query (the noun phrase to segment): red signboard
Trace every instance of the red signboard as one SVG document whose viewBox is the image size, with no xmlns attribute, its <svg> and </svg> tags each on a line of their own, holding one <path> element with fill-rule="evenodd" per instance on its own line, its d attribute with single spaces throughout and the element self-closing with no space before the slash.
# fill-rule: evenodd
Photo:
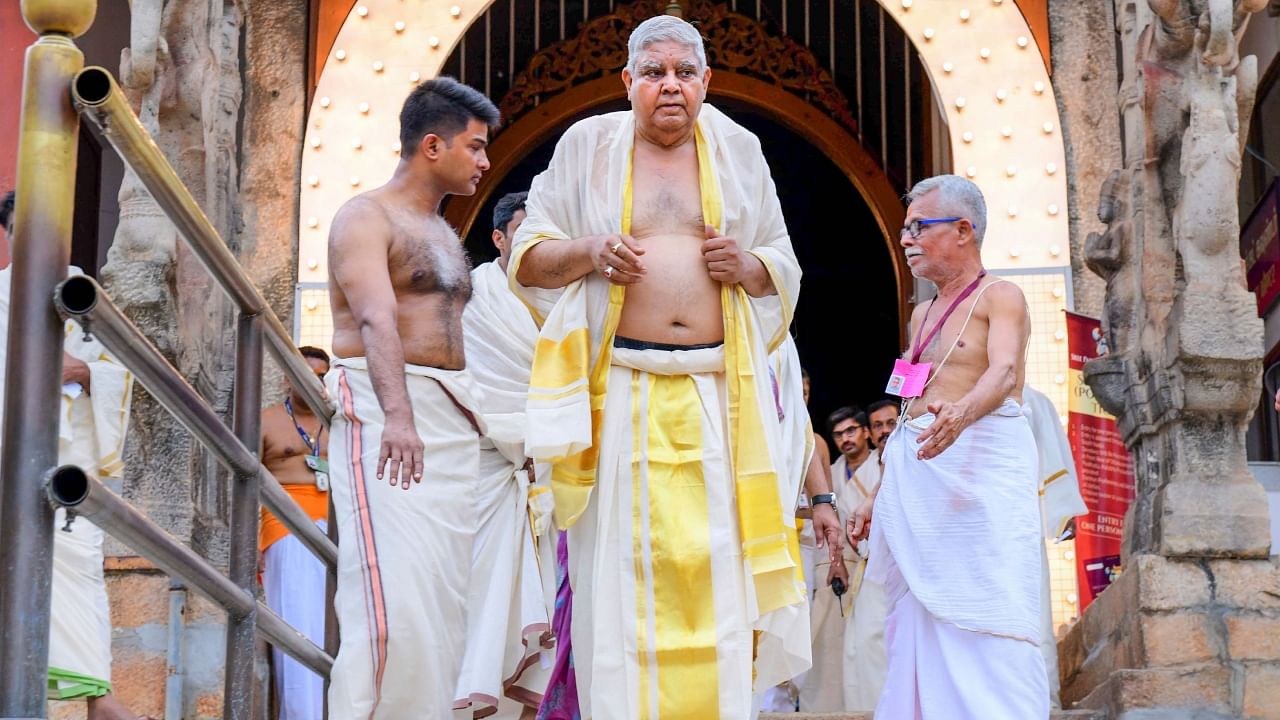
<svg viewBox="0 0 1280 720">
<path fill-rule="evenodd" d="M 1107 352 L 1099 320 L 1067 311 L 1069 366 L 1069 396 L 1068 435 L 1076 466 L 1080 490 L 1089 512 L 1076 518 L 1076 540 L 1077 576 L 1081 611 L 1119 575 L 1124 516 L 1134 496 L 1134 482 L 1131 457 L 1118 432 L 1114 418 L 1105 412 L 1096 401 L 1089 386 L 1083 380 L 1083 363 Z"/>
<path fill-rule="evenodd" d="M 1280 179 L 1276 179 L 1255 208 L 1247 222 L 1242 226 L 1240 242 L 1241 255 L 1245 262 L 1249 290 L 1255 291 L 1260 315 L 1265 313 L 1280 292 L 1280 192 Z"/>
</svg>

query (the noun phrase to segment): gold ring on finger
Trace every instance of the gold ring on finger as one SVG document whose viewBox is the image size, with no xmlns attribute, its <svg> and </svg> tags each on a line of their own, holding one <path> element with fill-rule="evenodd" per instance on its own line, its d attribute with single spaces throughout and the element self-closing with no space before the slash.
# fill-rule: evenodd
<svg viewBox="0 0 1280 720">
<path fill-rule="evenodd" d="M 610 248 L 611 253 L 617 254 L 619 249 L 623 246 L 623 242 L 620 241 Z"/>
</svg>

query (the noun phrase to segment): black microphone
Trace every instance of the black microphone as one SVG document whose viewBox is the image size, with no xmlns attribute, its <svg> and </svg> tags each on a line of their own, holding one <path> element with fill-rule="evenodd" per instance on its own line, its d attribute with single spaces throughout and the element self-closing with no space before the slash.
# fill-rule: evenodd
<svg viewBox="0 0 1280 720">
<path fill-rule="evenodd" d="M 841 617 L 844 617 L 843 608 L 843 604 L 840 598 L 846 593 L 847 588 L 843 580 L 838 577 L 834 577 L 831 582 L 830 585 L 833 592 L 837 598 L 837 604 L 840 611 Z"/>
</svg>

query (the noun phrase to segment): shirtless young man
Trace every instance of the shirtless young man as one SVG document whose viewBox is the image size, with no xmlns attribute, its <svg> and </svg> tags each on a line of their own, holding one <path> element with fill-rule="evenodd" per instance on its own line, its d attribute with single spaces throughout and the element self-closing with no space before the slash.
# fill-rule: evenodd
<svg viewBox="0 0 1280 720">
<path fill-rule="evenodd" d="M 938 297 L 914 310 L 908 360 L 930 379 L 923 389 L 904 381 L 898 393 L 911 398 L 906 416 L 881 449 L 885 467 L 879 490 L 849 518 L 850 540 L 861 539 L 872 528 L 868 579 L 885 585 L 891 609 L 886 625 L 888 670 L 876 715 L 895 718 L 1002 718 L 1024 720 L 1049 717 L 1049 696 L 1040 648 L 1040 527 L 1036 444 L 1020 405 L 1030 327 L 1025 299 L 1017 286 L 985 273 L 979 251 L 986 224 L 986 205 L 975 183 L 950 174 L 921 181 L 911 192 L 901 239 L 912 273 L 937 285 Z"/>
<path fill-rule="evenodd" d="M 262 463 L 294 500 L 322 530 L 327 528 L 329 504 L 328 446 L 329 434 L 298 391 L 290 385 L 288 397 L 284 403 L 267 408 L 262 414 Z M 263 591 L 269 607 L 319 646 L 324 646 L 326 568 L 274 515 L 264 507 L 261 511 L 260 542 Z M 279 709 L 279 720 L 301 720 L 323 716 L 323 678 L 277 648 L 273 648 L 272 672 Z M 310 368 L 322 381 L 330 368 L 329 356 L 320 348 L 306 346 L 298 348 Z"/>
<path fill-rule="evenodd" d="M 334 367 L 327 377 L 328 390 L 339 406 L 332 427 L 330 474 L 340 540 L 336 607 L 343 641 L 333 669 L 329 701 L 336 718 L 449 718 L 465 640 L 465 601 L 477 514 L 472 498 L 479 473 L 480 425 L 464 361 L 461 316 L 471 290 L 468 264 L 457 236 L 437 212 L 447 194 L 471 195 L 489 164 L 486 155 L 488 132 L 499 120 L 498 110 L 478 92 L 446 77 L 423 82 L 408 96 L 401 113 L 401 160 L 388 184 L 347 201 L 334 218 L 329 245 L 330 292 L 334 327 Z"/>
<path fill-rule="evenodd" d="M 560 459 L 553 475 L 557 521 L 570 526 L 570 574 L 574 592 L 572 640 L 584 718 L 749 717 L 752 699 L 753 630 L 760 630 L 759 688 L 794 677 L 807 663 L 807 644 L 802 582 L 797 581 L 793 507 L 800 479 L 778 466 L 779 421 L 767 367 L 768 352 L 781 343 L 798 290 L 799 271 L 758 139 L 704 102 L 710 75 L 698 30 L 679 18 L 664 15 L 647 20 L 632 32 L 624 81 L 632 110 L 589 118 L 567 130 L 547 171 L 534 180 L 509 270 L 520 290 L 565 288 L 542 328 L 530 389 L 530 454 Z M 579 329 L 589 331 L 591 369 L 578 362 Z M 835 520 L 828 504 L 816 514 L 824 532 Z M 564 409 L 572 401 L 582 411 L 569 422 Z M 740 411 L 730 418 L 727 405 L 738 398 Z"/>
</svg>

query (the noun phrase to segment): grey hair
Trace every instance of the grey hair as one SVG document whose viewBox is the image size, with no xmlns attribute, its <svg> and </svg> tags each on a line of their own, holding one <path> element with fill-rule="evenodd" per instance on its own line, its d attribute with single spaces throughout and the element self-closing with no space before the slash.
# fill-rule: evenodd
<svg viewBox="0 0 1280 720">
<path fill-rule="evenodd" d="M 678 43 L 694 51 L 697 64 L 697 72 L 702 73 L 707 68 L 707 60 L 702 36 L 694 26 L 678 17 L 664 14 L 656 16 L 644 21 L 633 30 L 628 41 L 628 56 L 627 69 L 634 74 L 636 70 L 636 63 L 639 55 L 652 44 L 666 41 Z"/>
<path fill-rule="evenodd" d="M 947 213 L 968 219 L 972 225 L 977 248 L 981 247 L 987 225 L 987 214 L 985 200 L 981 191 L 975 183 L 963 177 L 951 174 L 931 177 L 916 183 L 905 198 L 908 205 L 921 197 L 934 191 L 939 193 L 938 201 Z"/>
</svg>

